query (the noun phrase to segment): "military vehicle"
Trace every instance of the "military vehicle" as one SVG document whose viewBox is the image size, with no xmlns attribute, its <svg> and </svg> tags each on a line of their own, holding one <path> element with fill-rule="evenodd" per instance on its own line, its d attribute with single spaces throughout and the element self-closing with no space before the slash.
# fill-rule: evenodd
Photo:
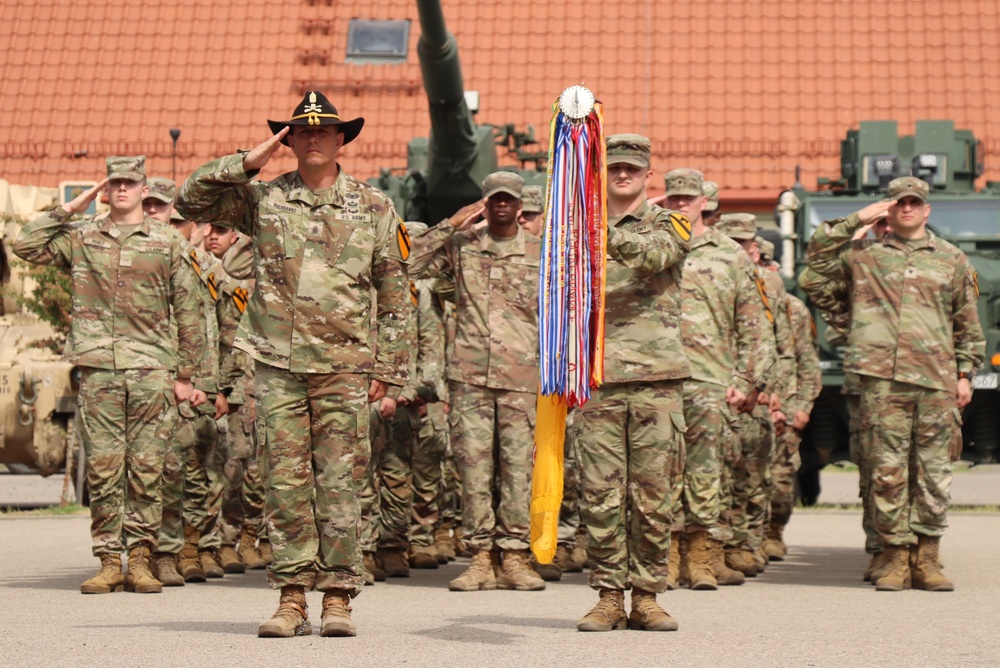
<svg viewBox="0 0 1000 668">
<path fill-rule="evenodd" d="M 430 138 L 419 137 L 411 140 L 407 148 L 407 166 L 403 168 L 383 168 L 379 176 L 367 181 L 391 197 L 403 220 L 419 221 L 434 225 L 464 206 L 481 198 L 481 182 L 487 175 L 499 169 L 498 148 L 516 157 L 522 168 L 508 168 L 521 174 L 529 185 L 546 185 L 544 166 L 548 152 L 532 152 L 525 148 L 537 143 L 531 126 L 524 132 L 518 132 L 513 125 L 493 125 L 477 124 L 467 98 L 455 38 L 447 29 L 439 0 L 417 0 L 422 33 L 417 46 L 424 87 L 428 98 L 431 129 Z"/>
<path fill-rule="evenodd" d="M 914 135 L 899 136 L 896 121 L 868 121 L 849 131 L 841 144 L 841 177 L 819 179 L 815 190 L 807 190 L 800 182 L 780 196 L 776 215 L 783 236 L 782 271 L 791 290 L 804 297 L 792 279 L 804 268 L 805 250 L 814 230 L 824 221 L 847 215 L 883 197 L 887 184 L 896 177 L 913 174 L 930 185 L 930 229 L 967 253 L 978 274 L 980 294 L 979 314 L 987 339 L 987 364 L 975 378 L 973 401 L 964 413 L 964 459 L 974 462 L 992 462 L 1000 459 L 1000 394 L 997 389 L 1000 369 L 1000 183 L 988 182 L 977 192 L 975 182 L 983 173 L 983 147 L 970 130 L 955 129 L 953 121 L 917 121 Z M 820 316 L 814 313 L 819 333 L 823 388 L 802 443 L 802 467 L 800 481 L 805 502 L 816 499 L 819 470 L 829 462 L 848 458 L 847 414 L 842 397 L 844 341 L 833 340 Z"/>
<path fill-rule="evenodd" d="M 2 295 L 0 306 L 0 463 L 15 473 L 39 473 L 45 477 L 66 470 L 63 501 L 73 500 L 72 488 L 76 488 L 76 500 L 83 503 L 85 497 L 82 460 L 74 423 L 78 390 L 78 376 L 73 365 L 65 362 L 57 351 L 62 339 L 54 326 L 23 306 L 27 300 L 58 310 L 53 304 L 61 298 L 56 269 L 46 268 L 41 271 L 30 271 L 29 266 L 12 257 L 8 250 L 24 218 L 13 216 L 9 194 L 0 197 L 7 205 L 3 214 L 4 232 L 0 248 Z M 38 294 L 45 291 L 52 291 L 39 301 Z M 54 199 L 42 206 L 55 205 Z M 10 188 L 5 181 L 0 186 Z"/>
</svg>

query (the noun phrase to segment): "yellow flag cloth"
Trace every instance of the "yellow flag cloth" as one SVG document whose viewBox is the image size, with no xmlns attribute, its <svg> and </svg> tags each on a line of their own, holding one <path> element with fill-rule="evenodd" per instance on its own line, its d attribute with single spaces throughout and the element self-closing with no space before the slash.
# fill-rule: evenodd
<svg viewBox="0 0 1000 668">
<path fill-rule="evenodd" d="M 557 548 L 559 517 L 563 491 L 564 448 L 567 413 L 567 405 L 559 395 L 544 395 L 538 394 L 535 436 L 535 453 L 533 467 L 530 512 L 530 536 L 532 553 L 540 564 L 550 564 L 554 558 Z"/>
</svg>

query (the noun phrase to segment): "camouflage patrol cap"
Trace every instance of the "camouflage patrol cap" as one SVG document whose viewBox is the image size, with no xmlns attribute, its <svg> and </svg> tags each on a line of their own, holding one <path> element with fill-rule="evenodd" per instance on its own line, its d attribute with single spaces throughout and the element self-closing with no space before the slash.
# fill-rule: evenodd
<svg viewBox="0 0 1000 668">
<path fill-rule="evenodd" d="M 635 134 L 614 134 L 606 139 L 607 155 L 607 164 L 625 163 L 643 167 L 650 167 L 651 143 L 649 139 L 641 135 Z"/>
<path fill-rule="evenodd" d="M 183 216 L 175 209 L 173 209 L 170 216 L 170 222 L 187 222 L 187 219 Z"/>
<path fill-rule="evenodd" d="M 713 181 L 704 181 L 702 189 L 703 195 L 708 199 L 703 211 L 710 212 L 716 211 L 719 207 L 719 188 L 717 183 Z"/>
<path fill-rule="evenodd" d="M 177 187 L 174 181 L 161 177 L 152 177 L 147 180 L 148 193 L 144 199 L 155 199 L 168 204 L 172 204 L 175 200 L 177 195 Z"/>
<path fill-rule="evenodd" d="M 145 161 L 145 155 L 137 156 L 110 156 L 106 157 L 107 175 L 108 180 L 117 179 L 125 179 L 135 181 L 143 181 L 146 177 L 144 169 Z"/>
<path fill-rule="evenodd" d="M 724 234 L 735 240 L 740 241 L 754 240 L 757 235 L 756 217 L 752 214 L 746 213 L 732 213 L 722 215 L 720 221 L 715 227 Z"/>
<path fill-rule="evenodd" d="M 772 260 L 774 257 L 775 247 L 773 243 L 758 235 L 755 239 L 762 257 L 767 260 Z"/>
<path fill-rule="evenodd" d="M 927 201 L 929 193 L 929 186 L 924 180 L 910 176 L 897 178 L 893 180 L 888 184 L 887 191 L 887 199 L 899 199 L 904 197 L 911 196 L 919 199 L 923 202 Z"/>
<path fill-rule="evenodd" d="M 494 195 L 502 192 L 507 193 L 517 198 L 521 198 L 524 185 L 524 181 L 522 177 L 514 172 L 503 171 L 499 171 L 488 175 L 482 182 L 482 187 L 483 197 L 488 199 Z"/>
<path fill-rule="evenodd" d="M 700 171 L 695 169 L 685 168 L 672 170 L 665 175 L 666 196 L 699 196 L 703 194 L 704 174 Z"/>
<path fill-rule="evenodd" d="M 526 213 L 538 213 L 542 212 L 544 206 L 543 197 L 543 188 L 539 186 L 524 186 L 522 193 L 522 210 Z"/>
</svg>

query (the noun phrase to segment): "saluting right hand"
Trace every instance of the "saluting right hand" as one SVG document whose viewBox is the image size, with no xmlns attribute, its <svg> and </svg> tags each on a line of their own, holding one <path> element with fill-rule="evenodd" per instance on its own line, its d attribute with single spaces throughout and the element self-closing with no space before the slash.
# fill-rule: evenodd
<svg viewBox="0 0 1000 668">
<path fill-rule="evenodd" d="M 449 218 L 449 222 L 460 231 L 468 229 L 481 217 L 485 210 L 485 199 L 481 199 L 463 207 L 457 212 Z"/>
<path fill-rule="evenodd" d="M 865 225 L 873 224 L 879 220 L 888 216 L 888 210 L 897 203 L 895 199 L 889 199 L 872 203 L 859 211 L 857 214 L 861 223 Z"/>
<path fill-rule="evenodd" d="M 279 132 L 255 147 L 243 157 L 243 167 L 245 172 L 257 171 L 263 168 L 274 154 L 281 147 L 281 140 L 290 132 L 290 127 L 288 125 Z"/>
<path fill-rule="evenodd" d="M 97 196 L 100 191 L 108 184 L 109 179 L 105 178 L 93 187 L 83 192 L 72 200 L 62 205 L 62 208 L 71 215 L 83 213 Z"/>
</svg>

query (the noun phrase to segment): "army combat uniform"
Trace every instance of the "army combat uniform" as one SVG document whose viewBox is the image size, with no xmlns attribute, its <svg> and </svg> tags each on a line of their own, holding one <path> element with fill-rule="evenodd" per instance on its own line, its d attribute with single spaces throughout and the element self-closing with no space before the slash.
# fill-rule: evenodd
<svg viewBox="0 0 1000 668">
<path fill-rule="evenodd" d="M 941 574 L 937 559 L 939 542 L 946 529 L 951 480 L 951 452 L 960 436 L 961 416 L 956 403 L 956 390 L 960 374 L 969 379 L 985 358 L 985 341 L 977 310 L 978 290 L 976 274 L 964 253 L 928 230 L 920 238 L 908 239 L 890 233 L 879 239 L 851 239 L 863 225 L 857 213 L 827 224 L 829 234 L 811 241 L 813 255 L 836 255 L 851 281 L 851 328 L 844 371 L 860 375 L 861 440 L 871 457 L 872 492 L 875 504 L 875 528 L 885 552 L 888 571 L 878 582 L 877 589 L 895 591 L 909 586 L 912 574 L 915 586 L 949 591 L 954 585 Z M 910 176 L 891 181 L 887 190 L 889 198 L 926 201 L 929 189 L 926 183 Z M 910 569 L 909 547 L 915 543 L 915 569 Z"/>
<path fill-rule="evenodd" d="M 187 218 L 235 227 L 255 240 L 256 287 L 241 321 L 235 345 L 255 359 L 257 409 L 265 424 L 267 461 L 265 514 L 274 560 L 267 573 L 271 587 L 295 586 L 344 591 L 355 597 L 363 586 L 356 494 L 369 458 L 367 394 L 371 378 L 396 386 L 406 382 L 409 351 L 406 330 L 408 289 L 404 259 L 410 242 L 390 202 L 383 194 L 340 171 L 332 187 L 315 193 L 306 186 L 298 172 L 289 172 L 270 182 L 255 181 L 244 169 L 242 153 L 221 158 L 200 168 L 183 186 L 176 208 Z M 370 312 L 376 308 L 377 335 L 371 335 Z M 370 287 L 374 286 L 377 300 L 373 305 Z"/>
<path fill-rule="evenodd" d="M 684 382 L 685 441 L 687 448 L 682 504 L 675 519 L 689 535 L 688 571 L 692 588 L 713 590 L 723 563 L 723 542 L 733 537 L 730 528 L 720 520 L 724 495 L 722 489 L 723 458 L 733 459 L 735 414 L 726 401 L 727 388 L 732 388 L 747 396 L 762 388 L 764 372 L 774 363 L 775 353 L 771 339 L 763 329 L 769 325 L 766 309 L 757 286 L 755 269 L 750 259 L 738 244 L 715 227 L 694 238 L 684 263 L 681 304 L 682 308 L 681 335 L 684 351 L 691 369 L 691 377 Z M 668 188 L 682 189 L 685 175 L 679 173 L 671 184 L 668 176 Z M 700 179 L 687 177 L 691 188 L 701 191 Z M 742 576 L 737 576 L 731 584 L 742 582 Z"/>
<path fill-rule="evenodd" d="M 91 497 L 93 552 L 96 556 L 117 555 L 128 548 L 131 556 L 136 549 L 146 550 L 146 559 L 157 544 L 162 514 L 160 485 L 167 441 L 173 430 L 173 380 L 192 378 L 205 344 L 194 275 L 188 271 L 182 256 L 183 238 L 167 226 L 146 216 L 140 224 L 119 226 L 108 217 L 88 218 L 71 224 L 69 212 L 60 207 L 26 224 L 12 248 L 18 256 L 30 262 L 68 268 L 72 278 L 72 326 L 65 352 L 67 360 L 82 368 L 78 408 L 87 463 L 87 480 Z M 108 158 L 109 177 L 143 181 L 143 158 Z M 173 340 L 166 325 L 172 308 L 178 326 L 179 346 Z"/>
</svg>

